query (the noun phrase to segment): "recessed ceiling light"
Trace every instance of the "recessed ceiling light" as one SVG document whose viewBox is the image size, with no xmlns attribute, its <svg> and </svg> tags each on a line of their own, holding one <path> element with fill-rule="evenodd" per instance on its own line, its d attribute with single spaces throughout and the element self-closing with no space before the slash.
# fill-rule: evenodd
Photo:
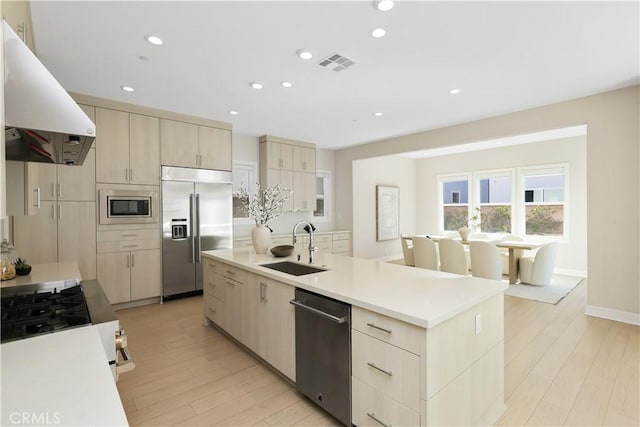
<svg viewBox="0 0 640 427">
<path fill-rule="evenodd" d="M 229 113 L 231 115 L 238 115 L 238 111 L 234 110 L 230 110 Z"/>
<path fill-rule="evenodd" d="M 376 117 L 380 117 L 384 115 L 382 112 L 377 112 L 374 114 Z"/>
<path fill-rule="evenodd" d="M 454 88 L 449 91 L 450 94 L 459 94 L 461 91 L 462 90 L 458 88 Z"/>
<path fill-rule="evenodd" d="M 300 49 L 295 53 L 301 58 L 307 60 L 312 58 L 313 56 L 313 54 L 309 51 L 305 49 Z"/>
<path fill-rule="evenodd" d="M 121 86 L 121 88 L 123 91 L 129 92 L 133 92 L 135 89 L 133 87 L 125 85 Z"/>
<path fill-rule="evenodd" d="M 261 82 L 253 81 L 248 84 L 253 88 L 258 90 L 263 88 L 263 84 Z"/>
<path fill-rule="evenodd" d="M 383 11 L 387 11 L 391 10 L 394 6 L 394 1 L 390 0 L 377 0 L 379 1 L 375 1 L 375 5 L 378 10 Z"/>
<path fill-rule="evenodd" d="M 371 36 L 375 38 L 380 38 L 385 36 L 387 31 L 382 28 L 377 28 L 373 30 L 372 29 Z"/>
<path fill-rule="evenodd" d="M 145 40 L 151 44 L 156 45 L 161 45 L 164 43 L 162 39 L 159 37 L 155 35 L 145 35 Z"/>
<path fill-rule="evenodd" d="M 282 81 L 281 84 L 282 87 L 286 88 L 290 88 L 292 87 L 292 83 L 287 81 Z"/>
</svg>

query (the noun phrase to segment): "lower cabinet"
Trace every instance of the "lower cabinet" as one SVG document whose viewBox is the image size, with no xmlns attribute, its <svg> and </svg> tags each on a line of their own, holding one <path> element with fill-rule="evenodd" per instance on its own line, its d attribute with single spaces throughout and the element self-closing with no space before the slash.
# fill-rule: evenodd
<svg viewBox="0 0 640 427">
<path fill-rule="evenodd" d="M 411 410 L 382 392 L 354 377 L 352 380 L 352 423 L 358 427 L 367 426 L 379 426 L 383 425 L 392 426 L 420 426 L 420 418 L 419 413 Z"/>
<path fill-rule="evenodd" d="M 294 296 L 295 288 L 290 285 L 235 268 L 204 256 L 204 315 L 287 377 L 295 381 L 295 314 L 293 306 L 288 303 Z"/>
<path fill-rule="evenodd" d="M 160 296 L 161 292 L 161 274 L 160 270 L 161 260 L 161 253 L 160 249 L 104 253 L 98 253 L 97 258 L 97 266 L 98 278 L 109 300 L 113 304 Z"/>
<path fill-rule="evenodd" d="M 121 303 L 149 298 L 158 297 L 162 294 L 162 278 L 161 265 L 162 259 L 160 234 L 159 229 L 152 228 L 140 229 L 116 229 L 103 230 L 97 231 L 97 276 L 111 304 Z"/>
<path fill-rule="evenodd" d="M 245 334 L 245 345 L 289 378 L 295 381 L 295 314 L 293 306 L 288 303 L 294 297 L 295 287 L 257 275 L 253 275 L 252 280 L 248 281 L 246 289 L 244 318 Z"/>
</svg>

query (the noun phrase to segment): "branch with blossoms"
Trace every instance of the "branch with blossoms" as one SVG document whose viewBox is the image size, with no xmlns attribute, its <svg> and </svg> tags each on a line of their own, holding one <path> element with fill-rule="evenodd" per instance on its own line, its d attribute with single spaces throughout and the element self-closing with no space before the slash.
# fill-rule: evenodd
<svg viewBox="0 0 640 427">
<path fill-rule="evenodd" d="M 237 193 L 237 196 L 241 201 L 243 212 L 247 213 L 251 218 L 255 221 L 256 225 L 261 224 L 267 225 L 269 221 L 286 213 L 283 209 L 285 203 L 291 198 L 292 192 L 291 190 L 283 188 L 278 184 L 267 188 L 262 187 L 257 182 L 256 191 L 254 197 L 250 198 L 246 188 L 241 187 Z"/>
</svg>

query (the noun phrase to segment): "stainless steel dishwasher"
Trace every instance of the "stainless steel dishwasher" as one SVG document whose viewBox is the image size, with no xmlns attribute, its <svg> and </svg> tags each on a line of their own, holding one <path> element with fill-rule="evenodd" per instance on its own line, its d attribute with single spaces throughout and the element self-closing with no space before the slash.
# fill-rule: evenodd
<svg viewBox="0 0 640 427">
<path fill-rule="evenodd" d="M 351 344 L 350 323 L 351 305 L 301 289 L 296 289 L 294 300 L 289 302 L 295 306 L 296 366 L 296 386 L 298 391 L 302 393 L 347 426 L 351 426 Z"/>
</svg>

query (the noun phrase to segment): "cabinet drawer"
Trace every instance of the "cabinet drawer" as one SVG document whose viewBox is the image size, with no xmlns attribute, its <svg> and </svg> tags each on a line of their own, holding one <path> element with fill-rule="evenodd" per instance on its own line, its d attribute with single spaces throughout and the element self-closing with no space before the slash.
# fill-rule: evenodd
<svg viewBox="0 0 640 427">
<path fill-rule="evenodd" d="M 340 240 L 338 241 L 333 241 L 332 246 L 332 251 L 335 252 L 348 252 L 350 249 L 350 241 L 348 240 Z"/>
<path fill-rule="evenodd" d="M 386 394 L 415 411 L 419 412 L 420 396 L 420 357 L 414 354 L 354 330 L 352 334 L 352 376 Z"/>
<path fill-rule="evenodd" d="M 215 323 L 219 326 L 223 327 L 222 322 L 222 302 L 213 297 L 212 295 L 205 293 L 204 302 L 205 302 L 204 313 L 206 317 Z"/>
<path fill-rule="evenodd" d="M 117 241 L 97 242 L 97 253 L 102 253 L 119 252 L 143 250 L 154 249 L 159 249 L 161 246 L 161 242 L 158 238 L 157 240 L 149 240 Z"/>
<path fill-rule="evenodd" d="M 97 242 L 131 241 L 132 240 L 160 240 L 160 231 L 157 229 L 142 229 L 138 230 L 120 230 L 98 231 L 97 234 Z"/>
<path fill-rule="evenodd" d="M 391 344 L 419 355 L 423 355 L 425 347 L 426 330 L 417 326 L 354 306 L 352 308 L 352 328 Z"/>
<path fill-rule="evenodd" d="M 383 425 L 392 426 L 420 426 L 420 417 L 418 412 L 413 411 L 376 389 L 364 383 L 356 378 L 352 378 L 352 423 L 358 427 L 369 426 L 379 427 Z"/>
<path fill-rule="evenodd" d="M 332 253 L 333 249 L 333 245 L 332 245 L 331 241 L 327 242 L 321 242 L 315 245 L 318 249 L 318 251 L 325 253 Z"/>
<path fill-rule="evenodd" d="M 204 288 L 204 292 L 216 298 L 221 301 L 224 301 L 224 294 L 223 279 L 221 275 L 213 273 L 208 273 L 210 274 L 205 275 Z"/>
<path fill-rule="evenodd" d="M 207 257 L 203 257 L 202 259 L 203 265 L 204 268 L 213 273 L 222 274 L 223 270 L 224 270 L 225 264 L 221 262 Z"/>
<path fill-rule="evenodd" d="M 225 278 L 231 279 L 242 284 L 246 282 L 247 271 L 225 264 L 223 267 L 223 271 L 222 273 Z"/>
<path fill-rule="evenodd" d="M 350 240 L 351 236 L 351 233 L 345 232 L 343 233 L 334 233 L 333 236 L 333 241 L 346 240 Z"/>
</svg>

